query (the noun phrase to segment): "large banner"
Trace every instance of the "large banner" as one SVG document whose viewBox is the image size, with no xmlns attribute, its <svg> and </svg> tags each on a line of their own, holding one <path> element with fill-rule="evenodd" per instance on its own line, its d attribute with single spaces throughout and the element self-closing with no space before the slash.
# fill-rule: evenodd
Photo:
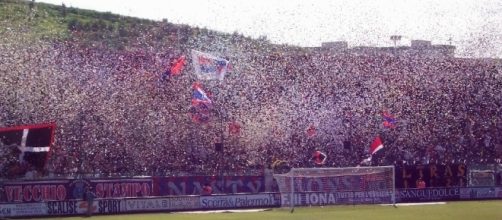
<svg viewBox="0 0 502 220">
<path fill-rule="evenodd" d="M 214 194 L 225 194 L 248 193 L 258 193 L 265 192 L 270 186 L 265 186 L 266 181 L 264 176 L 226 176 L 222 177 L 208 176 L 187 176 L 183 177 L 158 177 L 153 179 L 155 188 L 154 194 L 161 196 L 180 195 L 200 195 L 202 191 L 202 188 L 206 183 L 211 185 Z M 279 190 L 275 189 L 276 193 Z"/>
<path fill-rule="evenodd" d="M 417 165 L 397 166 L 395 172 L 396 170 L 396 188 L 417 188 L 417 181 L 422 178 L 426 183 L 426 187 L 463 187 L 467 186 L 467 168 L 465 164 L 452 164 L 446 165 L 432 164 L 427 165 Z"/>
<path fill-rule="evenodd" d="M 53 180 L 51 181 L 30 181 L 8 182 L 4 182 L 4 190 L 5 196 L 3 196 L 4 201 L 0 202 L 15 203 L 33 202 L 52 201 L 63 201 L 70 198 L 69 195 L 70 189 L 69 184 L 70 180 Z"/>
<path fill-rule="evenodd" d="M 152 196 L 152 182 L 151 178 L 137 178 L 133 179 L 108 179 L 86 180 L 58 180 L 36 181 L 29 181 L 7 182 L 4 183 L 5 196 L 3 196 L 4 203 L 16 203 L 39 202 L 55 201 L 78 200 L 82 200 L 84 194 L 87 187 L 92 187 L 92 189 L 98 198 L 125 198 L 123 197 L 134 198 L 147 197 Z"/>
</svg>

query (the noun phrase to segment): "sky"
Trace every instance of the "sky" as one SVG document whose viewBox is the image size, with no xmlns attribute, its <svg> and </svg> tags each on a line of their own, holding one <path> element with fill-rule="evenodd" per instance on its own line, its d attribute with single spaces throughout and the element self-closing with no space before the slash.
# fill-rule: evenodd
<svg viewBox="0 0 502 220">
<path fill-rule="evenodd" d="M 176 0 L 36 0 L 59 5 L 64 2 L 66 6 L 93 10 L 156 20 L 166 19 L 173 23 L 191 25 L 229 33 L 237 32 L 255 38 L 266 36 L 272 43 L 287 44 L 310 47 L 320 46 L 322 42 L 337 41 L 347 41 L 350 46 L 391 46 L 390 35 L 403 35 L 399 45 L 409 45 L 412 39 L 430 40 L 434 44 L 451 44 L 457 46 L 456 56 L 461 57 L 483 57 L 502 58 L 502 7 L 502 0 Z"/>
</svg>

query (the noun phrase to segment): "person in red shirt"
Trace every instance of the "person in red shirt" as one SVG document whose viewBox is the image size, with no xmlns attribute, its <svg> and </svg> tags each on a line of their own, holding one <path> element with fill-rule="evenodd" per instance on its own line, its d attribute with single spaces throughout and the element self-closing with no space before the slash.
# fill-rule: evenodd
<svg viewBox="0 0 502 220">
<path fill-rule="evenodd" d="M 317 167 L 319 167 L 324 165 L 327 158 L 326 154 L 318 150 L 316 150 L 312 155 L 311 159 L 310 159 L 314 164 Z"/>
<path fill-rule="evenodd" d="M 418 189 L 422 189 L 426 188 L 426 184 L 424 180 L 420 178 L 417 180 L 417 187 Z"/>
<path fill-rule="evenodd" d="M 200 194 L 205 195 L 211 195 L 213 190 L 212 189 L 212 188 L 209 183 L 205 183 L 203 187 L 202 188 L 202 193 Z"/>
</svg>

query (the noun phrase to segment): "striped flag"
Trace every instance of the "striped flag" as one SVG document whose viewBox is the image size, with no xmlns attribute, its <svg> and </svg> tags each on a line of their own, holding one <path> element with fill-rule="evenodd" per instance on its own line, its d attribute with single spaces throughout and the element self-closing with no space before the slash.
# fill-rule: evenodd
<svg viewBox="0 0 502 220">
<path fill-rule="evenodd" d="M 202 104 L 208 105 L 212 104 L 212 102 L 211 100 L 203 89 L 201 84 L 197 82 L 192 85 L 193 90 L 192 97 L 192 105 L 195 106 Z"/>
<path fill-rule="evenodd" d="M 204 90 L 201 84 L 197 82 L 192 85 L 193 92 L 192 95 L 192 105 L 191 109 L 192 121 L 199 123 L 205 123 L 209 122 L 211 118 L 210 115 L 212 107 L 212 101 Z"/>
<path fill-rule="evenodd" d="M 229 69 L 229 61 L 225 59 L 218 57 L 208 53 L 201 52 L 196 50 L 192 50 L 192 60 L 195 73 L 200 79 L 207 79 L 205 80 L 216 79 L 223 80 L 226 73 Z"/>
<path fill-rule="evenodd" d="M 387 112 L 383 112 L 382 116 L 384 120 L 383 125 L 387 128 L 395 128 L 397 122 L 395 116 Z"/>
</svg>

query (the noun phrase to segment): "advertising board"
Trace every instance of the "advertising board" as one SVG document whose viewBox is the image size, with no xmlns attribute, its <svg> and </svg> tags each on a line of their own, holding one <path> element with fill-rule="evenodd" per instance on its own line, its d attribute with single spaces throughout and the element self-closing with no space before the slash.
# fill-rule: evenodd
<svg viewBox="0 0 502 220">
<path fill-rule="evenodd" d="M 461 188 L 456 187 L 448 188 L 443 187 L 439 188 L 435 188 L 415 189 L 399 189 L 396 191 L 397 195 L 396 198 L 397 202 L 414 202 L 437 201 L 444 201 L 459 200 L 461 193 Z"/>
<path fill-rule="evenodd" d="M 200 196 L 200 209 L 226 209 L 233 208 L 237 209 L 240 208 L 263 207 L 276 207 L 280 205 L 280 201 L 278 197 L 272 194 L 245 194 L 241 195 L 226 195 L 204 196 Z"/>
<path fill-rule="evenodd" d="M 383 203 L 391 203 L 392 199 L 392 191 L 375 191 L 355 192 L 347 191 L 345 192 L 319 192 L 297 193 L 293 195 L 289 194 L 281 194 L 281 199 L 283 207 L 284 206 L 290 205 L 294 198 L 295 205 L 301 206 L 318 205 L 350 204 L 360 204 Z"/>
<path fill-rule="evenodd" d="M 6 218 L 10 217 L 31 216 L 42 216 L 47 215 L 48 211 L 47 203 L 21 203 L 17 204 L 0 204 L 0 217 Z"/>
<path fill-rule="evenodd" d="M 183 197 L 172 197 L 160 198 L 138 199 L 129 199 L 125 200 L 125 206 L 126 210 L 130 212 L 143 211 L 164 211 L 187 210 L 195 210 L 199 208 L 199 196 L 185 196 Z"/>
</svg>

